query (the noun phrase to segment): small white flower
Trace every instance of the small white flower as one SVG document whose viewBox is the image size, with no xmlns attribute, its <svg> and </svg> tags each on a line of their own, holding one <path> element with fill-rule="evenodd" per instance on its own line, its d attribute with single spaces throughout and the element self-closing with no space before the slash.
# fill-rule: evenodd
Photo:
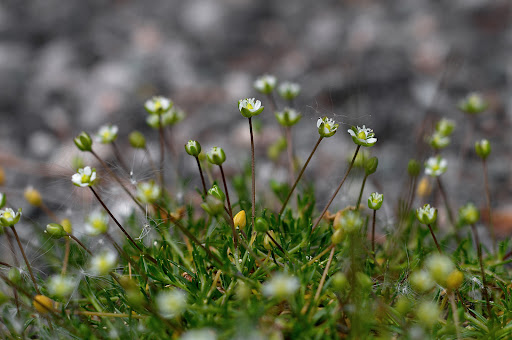
<svg viewBox="0 0 512 340">
<path fill-rule="evenodd" d="M 450 137 L 447 136 L 442 134 L 441 133 L 436 131 L 433 134 L 428 140 L 429 144 L 435 149 L 438 150 L 447 147 L 450 143 Z"/>
<path fill-rule="evenodd" d="M 118 133 L 118 127 L 115 125 L 104 125 L 99 128 L 97 135 L 96 133 L 96 141 L 103 144 L 108 144 L 113 142 L 117 139 Z"/>
<path fill-rule="evenodd" d="M 49 279 L 47 287 L 50 294 L 62 298 L 69 297 L 75 289 L 77 282 L 73 278 L 66 276 L 58 275 L 54 275 Z"/>
<path fill-rule="evenodd" d="M 186 293 L 181 290 L 177 289 L 170 290 L 164 291 L 158 294 L 156 301 L 160 314 L 165 318 L 172 318 L 181 314 L 185 309 L 187 305 L 187 298 Z"/>
<path fill-rule="evenodd" d="M 416 212 L 417 219 L 422 223 L 427 225 L 432 224 L 436 221 L 437 217 L 437 209 L 433 207 L 430 206 L 430 204 L 425 204 L 424 206 L 417 209 Z"/>
<path fill-rule="evenodd" d="M 206 328 L 202 329 L 198 329 L 190 330 L 184 333 L 179 339 L 180 340 L 216 340 L 217 336 L 214 330 Z"/>
<path fill-rule="evenodd" d="M 268 94 L 272 92 L 276 85 L 277 80 L 275 76 L 271 75 L 264 75 L 260 77 L 255 80 L 254 84 L 254 88 L 258 91 L 264 94 Z"/>
<path fill-rule="evenodd" d="M 446 286 L 446 281 L 448 277 L 456 268 L 452 261 L 448 256 L 440 254 L 434 254 L 429 257 L 426 261 L 426 266 L 430 274 L 435 281 L 442 286 Z"/>
<path fill-rule="evenodd" d="M 162 114 L 170 110 L 173 104 L 172 101 L 167 98 L 160 96 L 156 96 L 146 101 L 144 106 L 147 111 L 151 114 Z"/>
<path fill-rule="evenodd" d="M 278 88 L 278 92 L 281 97 L 287 100 L 291 100 L 298 96 L 300 92 L 301 88 L 299 84 L 290 82 L 287 81 L 280 84 Z"/>
<path fill-rule="evenodd" d="M 94 256 L 91 260 L 90 264 L 90 268 L 91 272 L 95 275 L 106 275 L 114 269 L 117 263 L 117 254 L 110 250 L 108 250 Z"/>
<path fill-rule="evenodd" d="M 318 131 L 321 137 L 325 137 L 324 138 L 333 136 L 336 132 L 338 127 L 339 127 L 339 124 L 336 124 L 334 120 L 327 117 L 322 117 L 324 118 L 319 118 L 317 121 L 317 125 Z"/>
<path fill-rule="evenodd" d="M 106 233 L 108 231 L 108 227 L 109 218 L 104 212 L 97 210 L 92 213 L 86 218 L 86 222 L 84 227 L 87 234 L 91 236 L 95 236 Z"/>
<path fill-rule="evenodd" d="M 159 186 L 153 181 L 148 181 L 150 182 L 143 182 L 138 184 L 137 187 L 136 195 L 139 200 L 143 203 L 150 204 L 155 202 L 159 198 L 161 194 L 161 190 Z"/>
<path fill-rule="evenodd" d="M 256 115 L 260 114 L 263 110 L 265 108 L 261 105 L 261 101 L 254 98 L 245 98 L 247 99 L 242 99 L 238 101 L 238 106 L 239 110 L 244 117 L 249 118 Z"/>
<path fill-rule="evenodd" d="M 440 176 L 442 174 L 447 171 L 447 161 L 439 156 L 435 157 L 430 157 L 425 164 L 425 174 L 434 177 Z"/>
<path fill-rule="evenodd" d="M 21 208 L 18 209 L 18 212 L 14 212 L 14 210 L 10 208 L 0 209 L 0 224 L 5 227 L 7 227 L 14 226 L 19 220 L 21 216 Z"/>
<path fill-rule="evenodd" d="M 368 128 L 366 128 L 364 124 L 362 128 L 358 126 L 356 127 L 353 126 L 352 128 L 348 130 L 349 134 L 351 135 L 353 140 L 355 144 L 367 147 L 373 146 L 377 141 L 378 140 L 374 137 L 375 135 L 372 129 Z"/>
<path fill-rule="evenodd" d="M 88 165 L 84 168 L 78 169 L 78 173 L 73 174 L 72 176 L 72 180 L 73 184 L 77 186 L 84 187 L 92 186 L 94 183 L 96 179 L 96 170 L 93 168 L 92 170 Z"/>
<path fill-rule="evenodd" d="M 271 279 L 264 284 L 262 292 L 265 296 L 269 297 L 284 298 L 288 297 L 292 295 L 299 289 L 300 285 L 299 280 L 295 277 L 283 273 L 279 273 L 274 275 Z"/>
</svg>

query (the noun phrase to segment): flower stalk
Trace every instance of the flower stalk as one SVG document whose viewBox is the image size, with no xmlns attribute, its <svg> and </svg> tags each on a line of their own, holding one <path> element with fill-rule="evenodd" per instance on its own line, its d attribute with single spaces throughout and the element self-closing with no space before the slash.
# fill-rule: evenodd
<svg viewBox="0 0 512 340">
<path fill-rule="evenodd" d="M 22 255 L 27 266 L 28 271 L 35 288 L 37 294 L 41 294 L 40 290 L 39 289 L 34 275 L 29 261 L 25 253 L 14 225 L 9 226 L 12 230 Z"/>
</svg>

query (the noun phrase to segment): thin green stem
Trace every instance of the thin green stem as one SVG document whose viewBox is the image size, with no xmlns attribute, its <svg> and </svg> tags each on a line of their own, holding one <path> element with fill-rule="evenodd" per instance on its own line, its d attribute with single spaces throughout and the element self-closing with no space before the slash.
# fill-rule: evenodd
<svg viewBox="0 0 512 340">
<path fill-rule="evenodd" d="M 91 251 L 77 238 L 73 235 L 68 233 L 67 236 L 68 236 L 72 239 L 84 249 L 89 255 L 93 255 Z"/>
<path fill-rule="evenodd" d="M 361 146 L 359 145 L 358 145 L 355 152 L 348 169 L 347 170 L 342 180 L 336 190 L 320 215 L 317 220 L 315 224 L 312 228 L 312 230 L 316 229 L 320 222 L 330 206 L 344 183 L 354 164 L 356 158 Z"/>
<path fill-rule="evenodd" d="M 229 194 L 226 180 L 222 165 L 220 163 L 219 167 L 221 172 L 221 174 L 223 181 L 224 188 L 226 195 L 228 212 L 230 220 L 229 223 L 231 227 L 233 235 L 233 240 L 235 249 L 239 248 L 238 247 L 238 236 L 234 225 L 233 216 Z"/>
<path fill-rule="evenodd" d="M 461 338 L 459 326 L 460 323 L 457 311 L 457 309 L 455 301 L 455 295 L 453 291 L 451 292 L 450 293 L 449 298 L 451 306 L 453 317 L 454 322 L 457 336 L 457 339 L 460 340 Z"/>
<path fill-rule="evenodd" d="M 255 192 L 256 188 L 255 181 L 255 158 L 254 143 L 253 130 L 252 121 L 252 117 L 248 117 L 249 123 L 250 132 L 251 146 L 251 162 L 252 184 L 252 217 L 251 215 L 252 225 L 254 229 L 255 223 L 255 215 L 256 203 Z"/>
<path fill-rule="evenodd" d="M 439 245 L 436 237 L 430 224 L 427 224 L 428 227 L 433 238 L 435 244 L 437 248 L 439 253 L 442 254 L 442 251 Z"/>
<path fill-rule="evenodd" d="M 159 115 L 159 131 L 160 151 L 160 184 L 162 189 L 164 189 L 165 185 L 164 180 L 164 161 L 165 149 L 164 132 L 162 124 L 162 115 Z"/>
<path fill-rule="evenodd" d="M 375 230 L 376 218 L 376 214 L 377 210 L 373 210 L 372 228 L 372 251 L 375 257 Z"/>
<path fill-rule="evenodd" d="M 486 198 L 486 202 L 487 206 L 489 223 L 488 226 L 491 236 L 493 247 L 493 251 L 495 254 L 497 250 L 496 237 L 494 227 L 492 219 L 492 212 L 490 196 L 490 190 L 489 186 L 488 177 L 487 163 L 485 159 L 483 161 L 483 167 L 484 179 Z"/>
<path fill-rule="evenodd" d="M 207 194 L 207 190 L 205 181 L 204 176 L 203 174 L 201 165 L 198 157 L 197 156 L 195 157 L 197 164 L 198 168 L 201 179 L 203 190 L 204 196 L 206 199 Z"/>
<path fill-rule="evenodd" d="M 368 177 L 369 176 L 365 174 L 360 191 L 357 203 L 355 207 L 355 210 L 358 211 L 360 206 L 361 201 L 363 192 L 364 190 L 365 184 Z"/>
<path fill-rule="evenodd" d="M 323 138 L 323 137 L 320 136 L 315 145 L 308 158 L 306 162 L 302 168 L 298 176 L 290 190 L 287 197 L 286 198 L 279 213 L 280 216 L 283 213 L 290 198 L 295 189 L 303 174 L 312 157 L 319 145 Z"/>
<path fill-rule="evenodd" d="M 487 290 L 487 285 L 485 272 L 482 254 L 482 248 L 477 231 L 475 224 L 471 224 L 471 227 L 472 231 L 475 241 L 475 245 L 477 249 L 477 253 L 479 261 L 480 266 L 480 270 L 482 278 L 482 294 L 486 301 L 486 303 L 488 315 L 490 317 L 492 316 L 491 311 L 491 307 L 489 298 Z"/>
<path fill-rule="evenodd" d="M 287 126 L 286 128 L 285 126 L 285 132 L 287 143 L 287 154 L 289 166 L 289 181 L 291 185 L 294 177 L 294 171 L 293 150 L 293 144 L 291 131 L 291 127 Z"/>
<path fill-rule="evenodd" d="M 35 289 L 38 294 L 42 294 L 41 293 L 39 289 L 34 275 L 31 266 L 25 253 L 14 225 L 10 226 L 13 232 L 18 245 L 28 269 L 31 279 L 33 282 Z"/>
</svg>

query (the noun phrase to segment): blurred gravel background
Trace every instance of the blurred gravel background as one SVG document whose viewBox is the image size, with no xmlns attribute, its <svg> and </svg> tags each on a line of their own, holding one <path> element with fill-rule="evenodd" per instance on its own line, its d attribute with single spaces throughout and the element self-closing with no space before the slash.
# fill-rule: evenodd
<svg viewBox="0 0 512 340">
<path fill-rule="evenodd" d="M 332 117 L 341 124 L 339 133 L 322 143 L 310 169 L 306 173 L 309 178 L 318 177 L 319 206 L 323 206 L 345 170 L 346 160 L 355 148 L 346 131 L 352 125 L 366 125 L 373 128 L 379 141 L 370 151 L 379 158 L 380 163 L 375 182 L 367 188 L 365 197 L 376 187 L 391 200 L 401 190 L 409 157 L 427 157 L 419 130 L 424 119 L 428 128 L 442 115 L 458 122 L 452 144 L 443 154 L 448 160 L 450 169 L 443 177 L 456 207 L 470 199 L 483 208 L 484 202 L 481 166 L 471 150 L 475 139 L 484 137 L 491 140 L 494 149 L 489 162 L 494 207 L 504 215 L 503 230 L 510 226 L 507 219 L 512 199 L 510 122 L 512 115 L 512 2 L 508 0 L 295 1 L 291 0 L 270 1 L 227 0 L 149 1 L 22 1 L 8 0 L 0 2 L 0 163 L 6 168 L 8 190 L 21 190 L 28 184 L 36 186 L 59 207 L 70 195 L 71 185 L 67 177 L 72 156 L 78 154 L 71 139 L 82 130 L 93 134 L 101 124 L 112 123 L 120 127 L 119 143 L 128 159 L 133 157 L 127 142 L 128 133 L 136 128 L 147 135 L 155 159 L 158 154 L 158 134 L 146 126 L 143 102 L 153 95 L 164 94 L 186 111 L 188 116 L 171 134 L 179 152 L 188 139 L 198 139 L 205 149 L 214 145 L 223 146 L 228 155 L 227 166 L 231 174 L 239 172 L 250 155 L 246 121 L 237 111 L 236 100 L 246 96 L 261 98 L 267 109 L 258 117 L 263 123 L 263 133 L 256 137 L 260 154 L 257 165 L 260 184 L 272 175 L 286 181 L 286 167 L 277 168 L 264 158 L 266 148 L 281 135 L 267 101 L 251 87 L 256 76 L 266 73 L 302 84 L 302 93 L 295 106 L 305 115 L 294 132 L 296 154 L 304 161 L 317 140 L 316 119 L 321 115 Z M 490 102 L 490 109 L 476 118 L 465 162 L 460 162 L 470 127 L 467 118 L 456 109 L 456 103 L 470 91 L 481 91 Z M 355 176 L 335 204 L 354 203 L 354 194 L 359 190 L 360 180 Z M 196 173 L 192 159 L 181 156 L 182 172 L 187 175 Z M 46 176 L 41 165 L 32 161 L 54 166 L 50 171 L 62 179 Z M 144 172 L 133 163 L 135 174 Z M 100 148 L 107 158 L 109 150 Z M 194 177 L 192 187 L 199 184 Z"/>
</svg>

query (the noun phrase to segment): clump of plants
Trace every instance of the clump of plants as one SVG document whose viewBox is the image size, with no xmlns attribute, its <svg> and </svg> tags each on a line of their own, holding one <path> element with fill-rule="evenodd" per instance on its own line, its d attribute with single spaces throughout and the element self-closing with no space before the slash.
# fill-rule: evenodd
<svg viewBox="0 0 512 340">
<path fill-rule="evenodd" d="M 91 155 L 94 163 L 86 164 L 75 158 L 76 171 L 66 182 L 71 193 L 90 196 L 94 201 L 82 221 L 63 219 L 64 209 L 52 210 L 36 187 L 24 190 L 25 203 L 43 211 L 45 216 L 35 222 L 18 207 L 11 206 L 8 188 L 0 195 L 0 222 L 4 254 L 0 267 L 0 334 L 2 338 L 85 339 L 231 339 L 235 338 L 274 339 L 402 338 L 409 339 L 447 338 L 456 339 L 478 338 L 503 339 L 512 337 L 512 298 L 510 284 L 508 241 L 497 243 L 493 228 L 487 166 L 492 148 L 486 139 L 475 142 L 475 151 L 482 161 L 482 169 L 470 169 L 482 177 L 483 193 L 489 217 L 484 224 L 474 203 L 464 202 L 457 212 L 441 178 L 450 165 L 441 152 L 450 145 L 455 122 L 441 118 L 425 140 L 431 148 L 430 158 L 408 161 L 406 190 L 398 202 L 386 202 L 384 193 L 364 193 L 368 177 L 378 175 L 378 156 L 370 153 L 375 143 L 385 143 L 371 128 L 354 126 L 345 131 L 333 118 L 320 117 L 310 131 L 317 139 L 306 161 L 299 161 L 293 150 L 293 128 L 302 117 L 294 106 L 301 86 L 286 81 L 278 86 L 276 78 L 265 74 L 253 84 L 269 106 L 253 98 L 241 99 L 233 110 L 233 119 L 247 119 L 251 145 L 247 153 L 247 170 L 234 175 L 223 168 L 230 153 L 218 145 L 205 152 L 200 140 L 176 141 L 168 131 L 186 117 L 167 97 L 153 97 L 144 104 L 148 124 L 155 129 L 159 150 L 156 160 L 146 146 L 146 136 L 134 130 L 127 136 L 132 147 L 145 155 L 151 176 L 145 181 L 130 180 L 125 151 L 116 144 L 119 131 L 115 125 L 102 126 L 94 137 L 84 131 L 73 140 L 80 151 Z M 321 143 L 339 143 L 339 137 L 353 142 L 354 153 L 344 168 L 336 169 L 339 179 L 329 196 L 318 200 L 326 203 L 317 210 L 314 183 L 307 175 L 307 168 Z M 287 169 L 288 182 L 257 182 L 258 161 L 255 150 L 255 119 L 271 110 L 283 132 L 283 138 L 270 147 L 268 155 Z M 361 183 L 358 199 L 344 208 L 335 203 L 348 177 Z M 477 94 L 471 94 L 458 105 L 467 116 L 486 111 L 486 102 Z M 198 170 L 187 174 L 168 164 L 178 162 L 180 152 L 185 154 Z M 110 145 L 116 161 L 108 163 L 96 150 L 98 143 Z M 389 226 L 378 215 L 384 204 L 397 213 Z M 489 248 L 482 246 L 477 228 L 486 226 L 493 245 Z M 121 216 L 112 208 L 117 199 L 132 207 L 128 216 Z M 260 199 L 269 190 L 275 194 L 277 205 Z M 122 189 L 115 200 L 107 196 L 106 188 Z M 27 256 L 38 239 L 38 259 Z M 176 189 L 186 186 L 188 192 L 178 198 Z M 0 170 L 0 184 L 5 185 L 4 169 Z"/>
</svg>

